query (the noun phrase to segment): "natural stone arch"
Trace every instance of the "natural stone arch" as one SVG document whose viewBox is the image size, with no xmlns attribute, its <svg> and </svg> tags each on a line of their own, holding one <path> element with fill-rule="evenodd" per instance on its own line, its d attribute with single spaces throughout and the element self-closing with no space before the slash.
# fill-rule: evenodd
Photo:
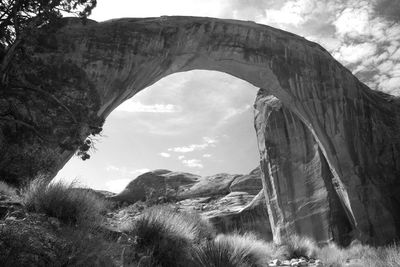
<svg viewBox="0 0 400 267">
<path fill-rule="evenodd" d="M 400 159 L 399 154 L 400 146 L 396 138 L 398 126 L 399 104 L 397 99 L 371 90 L 359 81 L 320 46 L 296 35 L 263 25 L 248 22 L 207 18 L 181 17 L 163 17 L 142 19 L 121 19 L 98 23 L 91 21 L 85 26 L 76 19 L 66 20 L 66 24 L 52 34 L 48 34 L 41 42 L 42 49 L 35 49 L 34 58 L 40 59 L 40 63 L 49 66 L 62 65 L 68 70 L 74 70 L 88 85 L 88 91 L 95 96 L 97 105 L 91 110 L 100 119 L 104 119 L 121 103 L 161 78 L 173 73 L 197 69 L 221 71 L 247 81 L 257 87 L 263 88 L 281 101 L 283 106 L 298 118 L 311 132 L 327 162 L 332 174 L 332 184 L 359 238 L 378 243 L 384 243 L 400 235 L 400 221 L 398 211 L 400 207 Z M 272 194 L 274 183 L 264 183 L 270 210 L 270 219 L 276 240 L 286 233 L 285 226 L 290 220 L 282 211 L 280 196 Z M 266 148 L 260 147 L 261 161 L 268 160 Z M 60 167 L 73 154 L 63 151 Z M 269 168 L 263 168 L 265 179 L 270 179 Z M 87 127 L 81 126 L 81 136 L 88 135 Z"/>
</svg>

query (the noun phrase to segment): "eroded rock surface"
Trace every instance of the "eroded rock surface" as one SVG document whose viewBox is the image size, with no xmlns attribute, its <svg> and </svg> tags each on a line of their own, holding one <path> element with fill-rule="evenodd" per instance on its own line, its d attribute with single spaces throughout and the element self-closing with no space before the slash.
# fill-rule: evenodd
<svg viewBox="0 0 400 267">
<path fill-rule="evenodd" d="M 235 231 L 244 232 L 251 231 L 257 233 L 259 237 L 268 240 L 272 239 L 271 229 L 269 226 L 269 221 L 266 203 L 262 189 L 260 168 L 259 167 L 245 175 L 233 175 L 224 173 L 211 176 L 203 177 L 188 173 L 174 172 L 166 170 L 156 170 L 143 174 L 132 180 L 122 192 L 110 198 L 114 200 L 132 205 L 123 208 L 114 215 L 114 221 L 125 221 L 140 215 L 142 210 L 141 205 L 147 206 L 152 204 L 167 203 L 174 205 L 178 209 L 198 212 L 208 219 L 214 224 L 218 231 L 226 233 Z M 236 189 L 251 189 L 250 192 L 242 191 Z M 233 183 L 241 186 L 236 186 L 232 189 Z M 255 182 L 258 178 L 259 182 Z"/>
<path fill-rule="evenodd" d="M 61 168 L 82 142 L 117 106 L 151 84 L 172 73 L 197 69 L 214 70 L 224 72 L 247 81 L 260 88 L 264 88 L 281 101 L 283 105 L 309 129 L 321 152 L 313 154 L 318 157 L 324 157 L 331 172 L 332 184 L 358 239 L 380 244 L 400 237 L 400 144 L 398 136 L 400 109 L 399 100 L 391 96 L 370 90 L 320 46 L 296 35 L 266 26 L 248 22 L 207 18 L 181 17 L 162 17 L 138 19 L 120 19 L 98 23 L 91 21 L 84 26 L 78 19 L 65 20 L 58 28 L 53 28 L 25 42 L 26 57 L 14 59 L 11 77 L 17 77 L 36 88 L 34 95 L 28 102 L 25 94 L 17 94 L 15 90 L 2 96 L 5 101 L 1 115 L 7 119 L 1 121 L 0 141 L 1 177 L 10 181 L 26 175 L 15 171 L 28 160 L 22 156 L 30 154 L 29 159 L 39 159 L 44 155 L 51 155 L 52 160 L 44 171 L 51 172 Z M 286 231 L 281 226 L 291 221 L 284 212 L 283 199 L 272 186 L 279 183 L 263 183 L 272 216 L 270 216 L 275 239 L 279 241 Z M 263 175 L 269 178 L 269 147 L 265 140 L 259 140 Z M 57 103 L 50 110 L 51 118 L 39 119 L 48 116 L 48 106 L 36 104 L 40 101 Z M 40 161 L 30 174 L 42 172 Z M 20 107 L 18 112 L 13 112 L 14 102 Z M 38 138 L 34 129 L 41 128 Z M 90 105 L 73 105 L 86 102 Z M 64 122 L 74 126 L 69 129 Z M 293 196 L 298 196 L 295 186 Z M 63 116 L 56 115 L 63 109 Z M 36 114 L 32 119 L 28 114 Z M 31 134 L 26 136 L 27 128 Z"/>
<path fill-rule="evenodd" d="M 112 199 L 123 202 L 131 203 L 132 204 L 138 201 L 155 201 L 160 198 L 169 199 L 177 199 L 181 193 L 186 191 L 196 183 L 200 178 L 200 176 L 188 173 L 174 172 L 167 170 L 157 170 L 145 173 L 137 177 L 128 184 L 124 190 L 115 196 L 112 197 Z"/>
<path fill-rule="evenodd" d="M 299 118 L 281 104 L 279 100 L 264 90 L 260 90 L 257 97 L 255 106 L 256 110 L 255 123 L 260 147 L 264 147 L 266 151 L 262 151 L 261 165 L 264 170 L 265 176 L 264 180 L 267 190 L 267 195 L 277 197 L 270 197 L 268 208 L 275 226 L 274 231 L 280 231 L 286 235 L 298 233 L 311 237 L 321 242 L 326 242 L 334 240 L 347 244 L 350 240 L 351 225 L 346 216 L 345 212 L 332 183 L 333 176 L 318 144 L 310 131 Z"/>
</svg>

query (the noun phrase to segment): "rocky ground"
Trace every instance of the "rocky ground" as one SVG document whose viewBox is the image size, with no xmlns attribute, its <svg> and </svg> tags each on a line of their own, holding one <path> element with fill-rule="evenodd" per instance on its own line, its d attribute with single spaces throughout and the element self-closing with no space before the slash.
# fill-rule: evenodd
<svg viewBox="0 0 400 267">
<path fill-rule="evenodd" d="M 114 212 L 107 214 L 110 225 L 114 227 L 124 221 L 128 221 L 140 215 L 141 211 L 150 205 L 161 204 L 173 205 L 176 210 L 181 210 L 199 213 L 211 221 L 220 232 L 224 233 L 236 231 L 243 232 L 253 231 L 261 238 L 267 241 L 272 239 L 271 229 L 267 227 L 269 222 L 260 176 L 260 169 L 256 168 L 247 175 L 233 175 L 224 173 L 206 177 L 197 176 L 189 173 L 173 172 L 166 170 L 158 170 L 146 173 L 136 178 L 120 193 L 109 198 L 123 205 Z"/>
<path fill-rule="evenodd" d="M 108 208 L 104 215 L 105 219 L 101 227 L 94 229 L 83 229 L 62 223 L 59 219 L 39 213 L 28 212 L 24 206 L 20 197 L 16 192 L 0 192 L 0 259 L 0 263 L 7 263 L 3 266 L 74 266 L 91 266 L 95 261 L 97 266 L 131 266 L 124 264 L 124 251 L 128 241 L 120 229 L 126 224 L 135 220 L 149 207 L 161 204 L 171 206 L 177 211 L 187 211 L 201 214 L 213 224 L 219 233 L 228 233 L 237 232 L 241 233 L 254 232 L 257 237 L 266 241 L 271 241 L 271 231 L 265 227 L 269 223 L 268 215 L 266 211 L 265 200 L 259 181 L 259 170 L 256 169 L 247 175 L 233 175 L 221 174 L 208 177 L 197 177 L 186 174 L 164 171 L 156 171 L 147 173 L 144 177 L 153 177 L 148 180 L 141 180 L 140 176 L 131 182 L 122 193 L 116 195 L 109 192 L 86 189 L 72 189 L 90 191 L 108 202 Z M 276 259 L 269 262 L 267 267 L 290 266 L 347 266 L 351 267 L 372 266 L 392 267 L 397 265 L 382 265 L 366 264 L 361 259 L 365 253 L 379 254 L 379 250 L 359 246 L 359 252 L 351 254 L 346 261 L 336 265 L 326 264 L 322 260 L 318 259 L 318 255 L 295 257 L 289 260 Z M 130 196 L 132 185 L 139 184 L 144 193 L 140 199 Z M 204 191 L 201 186 L 207 183 L 210 190 Z M 337 249 L 327 253 L 339 253 Z M 184 181 L 183 186 L 177 180 Z M 99 251 L 105 254 L 99 256 Z"/>
</svg>

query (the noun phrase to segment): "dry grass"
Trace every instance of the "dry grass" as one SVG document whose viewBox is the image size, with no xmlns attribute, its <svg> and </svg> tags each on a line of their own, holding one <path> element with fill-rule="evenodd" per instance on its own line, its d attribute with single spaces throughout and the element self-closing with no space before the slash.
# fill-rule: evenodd
<svg viewBox="0 0 400 267">
<path fill-rule="evenodd" d="M 4 181 L 0 181 L 0 194 L 2 194 L 11 197 L 16 197 L 17 195 L 17 191 L 14 187 L 9 185 L 5 182 Z"/>
<path fill-rule="evenodd" d="M 197 248 L 194 254 L 194 265 L 200 267 L 238 266 L 242 267 L 249 266 L 255 267 L 268 266 L 268 262 L 273 259 L 283 259 L 285 251 L 283 248 L 259 239 L 253 233 L 247 233 L 243 235 L 235 234 L 226 235 L 222 234 L 218 235 L 213 241 L 208 242 L 204 245 Z"/>
<path fill-rule="evenodd" d="M 108 250 L 109 249 L 103 238 L 75 228 L 72 229 L 64 228 L 58 233 L 54 232 L 50 229 L 41 226 L 27 225 L 3 225 L 0 229 L 0 266 L 8 267 L 21 266 L 81 266 L 115 266 L 112 258 Z"/>
<path fill-rule="evenodd" d="M 247 251 L 235 250 L 231 247 L 226 245 L 226 243 L 220 243 L 212 241 L 209 241 L 201 246 L 194 248 L 193 253 L 193 266 L 196 267 L 239 267 L 248 267 L 252 266 L 248 258 Z"/>
<path fill-rule="evenodd" d="M 59 182 L 48 184 L 45 179 L 38 178 L 32 181 L 24 188 L 22 193 L 23 203 L 27 210 L 33 212 L 44 213 L 49 216 L 54 217 L 67 224 L 74 225 L 79 225 L 82 227 L 96 227 L 100 225 L 103 218 L 101 214 L 106 208 L 106 202 L 94 194 L 86 191 L 73 188 L 73 184 L 67 185 L 61 182 Z"/>
<path fill-rule="evenodd" d="M 219 243 L 231 248 L 234 251 L 232 252 L 241 254 L 243 252 L 248 255 L 248 258 L 252 258 L 251 263 L 258 266 L 262 266 L 270 261 L 270 260 L 279 258 L 281 260 L 284 256 L 285 250 L 275 245 L 271 242 L 266 242 L 257 238 L 253 233 L 247 233 L 242 235 L 237 234 L 223 235 L 224 234 L 219 235 L 215 238 L 215 242 Z"/>
<path fill-rule="evenodd" d="M 292 235 L 292 236 L 284 241 L 282 246 L 286 251 L 286 256 L 288 259 L 293 258 L 298 258 L 302 257 L 311 258 L 315 258 L 316 255 L 318 250 L 319 249 L 317 244 L 313 239 L 306 237 L 301 237 L 297 235 Z"/>
<path fill-rule="evenodd" d="M 198 215 L 181 212 L 177 212 L 172 209 L 165 206 L 156 206 L 147 210 L 141 215 L 139 219 L 123 227 L 122 231 L 128 234 L 133 242 L 128 250 L 135 251 L 129 255 L 134 255 L 133 258 L 123 260 L 129 264 L 142 258 L 151 258 L 157 265 L 164 266 L 189 266 L 192 258 L 192 250 L 194 246 L 212 238 L 214 235 L 214 230 L 210 223 L 204 220 Z"/>
<path fill-rule="evenodd" d="M 366 245 L 356 244 L 351 246 L 347 248 L 340 248 L 334 244 L 330 244 L 326 246 L 319 249 L 317 253 L 317 258 L 321 259 L 327 266 L 338 267 L 345 266 L 347 262 L 356 262 L 366 267 L 400 267 L 400 246 L 396 244 L 388 245 L 390 246 L 376 248 Z"/>
</svg>

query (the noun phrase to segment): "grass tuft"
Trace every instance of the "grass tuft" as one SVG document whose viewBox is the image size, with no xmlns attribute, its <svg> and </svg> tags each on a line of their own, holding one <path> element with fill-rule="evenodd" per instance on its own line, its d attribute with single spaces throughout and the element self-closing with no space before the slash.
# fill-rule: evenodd
<svg viewBox="0 0 400 267">
<path fill-rule="evenodd" d="M 199 215 L 182 212 L 178 212 L 166 206 L 157 206 L 148 209 L 135 221 L 130 224 L 125 226 L 122 230 L 133 240 L 130 250 L 134 251 L 137 254 L 131 259 L 124 259 L 125 262 L 132 262 L 136 261 L 140 258 L 149 257 L 158 265 L 163 266 L 188 266 L 192 258 L 192 250 L 194 246 L 212 238 L 214 235 L 214 230 L 210 223 L 202 219 Z"/>
<path fill-rule="evenodd" d="M 48 184 L 46 180 L 38 177 L 37 179 L 33 180 L 24 188 L 22 193 L 23 203 L 27 210 L 33 212 L 44 213 L 49 216 L 57 218 L 64 223 L 71 225 L 78 225 L 88 227 L 96 227 L 100 225 L 102 221 L 101 213 L 106 209 L 106 202 L 94 194 L 85 190 L 80 190 L 76 188 L 73 188 L 73 184 L 67 185 L 61 182 L 57 182 Z"/>
<path fill-rule="evenodd" d="M 198 267 L 239 267 L 248 267 L 252 266 L 247 257 L 247 251 L 240 251 L 238 250 L 234 251 L 231 247 L 226 245 L 226 243 L 221 243 L 213 241 L 208 241 L 203 245 L 195 248 L 193 254 L 193 266 Z"/>
<path fill-rule="evenodd" d="M 273 259 L 282 259 L 284 256 L 284 250 L 280 247 L 275 246 L 273 243 L 268 243 L 259 239 L 253 233 L 247 233 L 243 235 L 235 234 L 226 235 L 222 234 L 218 235 L 212 242 L 208 242 L 203 246 L 198 247 L 195 251 L 194 258 L 195 265 L 199 267 L 214 266 L 251 266 L 255 267 L 268 266 L 268 262 Z"/>
<path fill-rule="evenodd" d="M 400 266 L 400 245 L 394 244 L 384 247 L 375 248 L 368 245 L 356 244 L 352 245 L 347 248 L 340 248 L 334 244 L 330 244 L 319 249 L 317 254 L 317 258 L 321 259 L 323 263 L 328 266 L 337 267 L 347 266 L 349 262 L 355 262 L 361 266 L 372 267 L 396 267 Z"/>
<path fill-rule="evenodd" d="M 317 243 L 313 240 L 311 238 L 305 237 L 301 237 L 297 235 L 292 235 L 292 236 L 284 241 L 283 244 L 282 248 L 286 250 L 286 257 L 290 259 L 291 258 L 298 258 L 302 257 L 311 258 L 315 258 L 319 249 Z"/>
</svg>

